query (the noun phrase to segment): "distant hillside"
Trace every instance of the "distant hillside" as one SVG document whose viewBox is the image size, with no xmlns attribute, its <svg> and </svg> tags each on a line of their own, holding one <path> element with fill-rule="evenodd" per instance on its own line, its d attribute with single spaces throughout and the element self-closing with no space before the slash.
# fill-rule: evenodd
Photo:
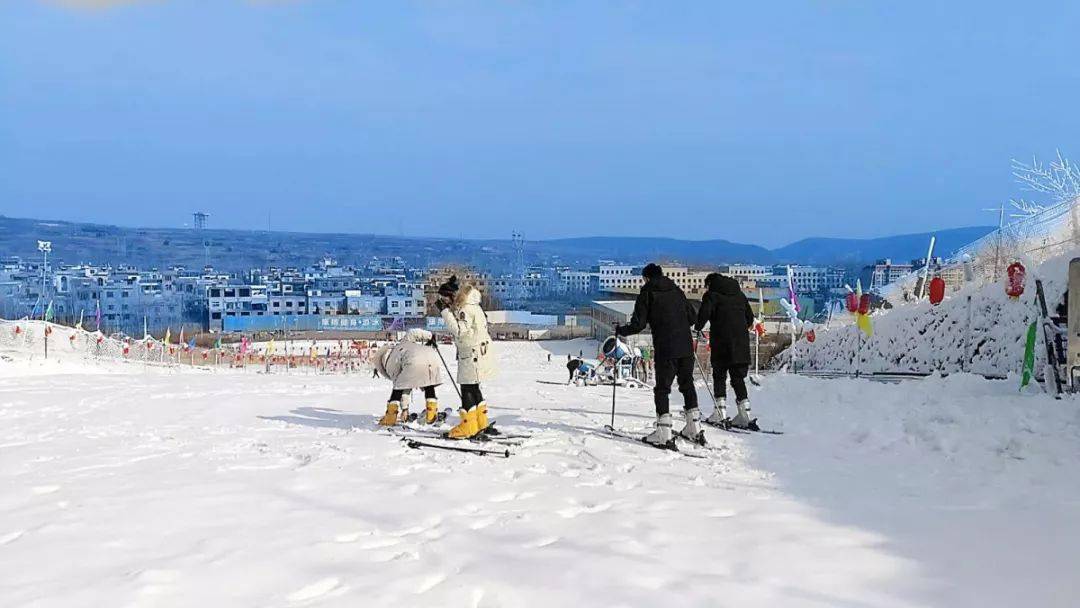
<svg viewBox="0 0 1080 608">
<path fill-rule="evenodd" d="M 925 257 L 931 234 L 936 236 L 935 255 L 947 257 L 959 248 L 993 231 L 993 227 L 982 226 L 942 230 L 931 233 L 918 233 L 868 239 L 816 238 L 804 239 L 772 251 L 778 262 L 795 262 L 817 264 L 867 263 L 882 257 L 904 262 Z"/>
<path fill-rule="evenodd" d="M 535 246 L 545 250 L 568 253 L 600 259 L 641 260 L 676 260 L 686 263 L 730 263 L 735 262 L 770 263 L 774 261 L 774 256 L 769 250 L 760 246 L 736 243 L 725 240 L 692 241 L 667 238 L 633 237 L 584 237 L 578 238 L 557 239 L 537 242 Z"/>
<path fill-rule="evenodd" d="M 37 239 L 53 241 L 53 259 L 68 263 L 125 264 L 160 268 L 173 265 L 201 268 L 206 261 L 219 270 L 240 270 L 253 267 L 309 265 L 329 255 L 343 264 L 364 264 L 373 256 L 399 256 L 416 267 L 449 262 L 474 265 L 495 271 L 509 270 L 514 258 L 514 244 L 508 240 L 472 240 L 333 233 L 307 233 L 209 229 L 200 232 L 178 228 L 137 228 L 71 222 L 0 217 L 0 256 L 19 256 L 25 259 L 38 259 Z M 633 263 L 657 260 L 695 264 L 756 263 L 765 264 L 786 262 L 857 265 L 888 257 L 905 262 L 925 255 L 930 232 L 870 239 L 808 238 L 775 250 L 723 240 L 697 241 L 648 237 L 586 237 L 527 242 L 526 263 L 558 263 L 578 267 L 593 265 L 601 258 Z M 993 230 L 989 227 L 973 227 L 938 231 L 937 253 L 943 256 Z"/>
</svg>

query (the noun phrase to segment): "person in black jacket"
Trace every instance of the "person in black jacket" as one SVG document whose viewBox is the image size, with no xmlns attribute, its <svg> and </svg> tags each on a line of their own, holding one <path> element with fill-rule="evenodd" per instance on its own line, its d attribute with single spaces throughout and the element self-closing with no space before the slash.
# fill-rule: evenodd
<svg viewBox="0 0 1080 608">
<path fill-rule="evenodd" d="M 749 303 L 736 280 L 713 272 L 705 280 L 707 291 L 703 298 L 695 326 L 695 331 L 700 332 L 706 324 L 710 324 L 710 345 L 714 387 L 714 395 L 717 399 L 717 407 L 707 420 L 711 424 L 724 425 L 726 417 L 725 405 L 727 377 L 729 376 L 736 396 L 737 414 L 729 423 L 738 428 L 749 428 L 752 422 L 748 416 L 749 406 L 748 394 L 745 382 L 751 361 L 750 352 L 749 332 L 754 323 L 754 316 Z"/>
<path fill-rule="evenodd" d="M 699 412 L 693 378 L 694 354 L 690 327 L 696 321 L 696 315 L 682 290 L 669 278 L 663 275 L 662 267 L 650 263 L 641 272 L 646 281 L 636 300 L 632 317 L 628 325 L 618 327 L 616 333 L 620 336 L 634 335 L 649 327 L 652 333 L 654 351 L 656 382 L 654 390 L 654 400 L 657 416 L 657 429 L 643 440 L 654 445 L 673 447 L 672 420 L 669 411 L 669 397 L 672 382 L 677 378 L 679 390 L 683 394 L 686 425 L 678 434 L 697 443 L 704 443 L 704 434 L 698 426 Z"/>
</svg>

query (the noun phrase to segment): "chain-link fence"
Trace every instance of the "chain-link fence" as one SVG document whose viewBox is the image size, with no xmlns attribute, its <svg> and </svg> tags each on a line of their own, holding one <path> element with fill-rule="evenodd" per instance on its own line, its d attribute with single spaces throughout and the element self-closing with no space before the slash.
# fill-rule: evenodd
<svg viewBox="0 0 1080 608">
<path fill-rule="evenodd" d="M 0 320 L 0 354 L 11 357 L 72 362 L 113 362 L 150 367 L 188 367 L 208 370 L 221 369 L 274 373 L 339 374 L 358 373 L 371 373 L 368 357 L 373 348 L 356 348 L 351 344 L 343 344 L 336 347 L 315 344 L 287 349 L 271 350 L 266 343 L 254 344 L 242 354 L 238 345 L 227 345 L 220 348 L 188 347 L 178 344 L 167 344 L 152 337 L 136 339 L 121 334 L 109 335 L 38 320 Z"/>
</svg>

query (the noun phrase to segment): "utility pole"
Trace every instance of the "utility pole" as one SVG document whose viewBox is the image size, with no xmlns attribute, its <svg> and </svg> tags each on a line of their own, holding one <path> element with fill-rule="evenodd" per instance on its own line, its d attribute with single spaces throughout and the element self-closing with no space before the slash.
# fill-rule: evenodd
<svg viewBox="0 0 1080 608">
<path fill-rule="evenodd" d="M 41 301 L 43 306 L 42 319 L 44 320 L 47 313 L 45 307 L 47 277 L 46 279 L 47 269 L 47 265 L 48 255 L 51 250 L 51 241 L 44 241 L 38 240 L 38 250 L 43 253 L 42 280 Z"/>
<path fill-rule="evenodd" d="M 1006 206 L 1002 202 L 998 208 L 987 208 L 982 211 L 997 211 L 999 214 L 999 223 L 997 233 L 997 240 L 995 250 L 994 279 L 995 283 L 998 279 L 1001 259 L 1003 240 L 1004 211 Z"/>
</svg>

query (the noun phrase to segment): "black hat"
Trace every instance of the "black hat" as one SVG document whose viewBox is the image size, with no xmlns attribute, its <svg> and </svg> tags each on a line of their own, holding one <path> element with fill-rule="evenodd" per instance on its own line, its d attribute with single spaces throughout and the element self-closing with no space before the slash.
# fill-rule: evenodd
<svg viewBox="0 0 1080 608">
<path fill-rule="evenodd" d="M 640 275 L 647 280 L 663 276 L 663 269 L 658 265 L 654 263 L 650 263 L 644 267 Z"/>
<path fill-rule="evenodd" d="M 719 289 L 720 282 L 723 277 L 720 273 L 714 273 L 709 273 L 704 280 L 704 284 L 706 289 L 715 290 Z"/>
<path fill-rule="evenodd" d="M 439 296 L 450 297 L 454 297 L 461 287 L 455 274 L 449 278 L 446 282 L 439 286 L 438 290 Z"/>
</svg>

